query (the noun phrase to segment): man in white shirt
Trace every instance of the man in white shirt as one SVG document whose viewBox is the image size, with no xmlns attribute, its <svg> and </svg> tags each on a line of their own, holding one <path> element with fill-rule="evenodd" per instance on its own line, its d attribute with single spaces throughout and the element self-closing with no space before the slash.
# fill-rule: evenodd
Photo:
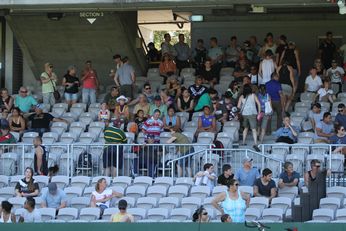
<svg viewBox="0 0 346 231">
<path fill-rule="evenodd" d="M 336 60 L 332 60 L 332 66 L 327 70 L 326 74 L 331 80 L 332 85 L 336 85 L 338 86 L 337 90 L 338 88 L 337 94 L 342 91 L 342 78 L 345 73 L 342 67 L 338 66 L 338 64 Z"/>
<path fill-rule="evenodd" d="M 313 92 L 315 93 L 319 90 L 322 85 L 322 81 L 320 77 L 317 75 L 317 71 L 315 67 L 312 67 L 310 71 L 310 75 L 306 78 L 305 83 L 305 91 L 309 92 Z"/>
<path fill-rule="evenodd" d="M 24 209 L 25 209 L 21 215 L 20 214 L 19 222 L 32 223 L 37 223 L 42 222 L 41 215 L 41 213 L 36 209 L 35 208 L 35 201 L 32 197 L 28 197 L 24 204 Z"/>
</svg>

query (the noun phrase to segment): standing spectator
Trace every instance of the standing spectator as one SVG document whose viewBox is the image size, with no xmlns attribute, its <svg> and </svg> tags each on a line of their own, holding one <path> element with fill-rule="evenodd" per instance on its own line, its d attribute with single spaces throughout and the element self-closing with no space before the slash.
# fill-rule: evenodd
<svg viewBox="0 0 346 231">
<path fill-rule="evenodd" d="M 270 96 L 267 92 L 266 89 L 265 85 L 260 85 L 259 87 L 259 91 L 257 95 L 259 101 L 261 106 L 261 113 L 260 111 L 261 116 L 256 119 L 260 118 L 262 119 L 258 120 L 259 132 L 259 142 L 262 143 L 267 129 L 268 121 L 270 121 L 272 113 L 267 114 L 266 111 L 266 107 L 268 103 L 272 109 L 272 106 Z"/>
<path fill-rule="evenodd" d="M 117 176 L 117 168 L 122 170 L 123 162 L 123 146 L 118 144 L 123 144 L 127 143 L 127 139 L 125 134 L 123 130 L 118 127 L 120 127 L 120 123 L 114 123 L 114 126 L 110 126 L 105 129 L 104 132 L 104 138 L 106 143 L 106 147 L 103 152 L 103 164 L 104 172 L 105 176 L 110 176 L 114 177 Z M 119 159 L 119 163 L 117 163 L 117 155 Z"/>
<path fill-rule="evenodd" d="M 346 137 L 345 128 L 340 124 L 336 124 L 334 125 L 335 131 L 335 135 L 334 135 L 330 137 L 329 138 L 331 144 L 337 144 L 342 145 L 346 144 Z M 346 147 L 344 146 L 340 146 L 342 147 L 333 147 L 333 153 L 339 153 L 346 154 Z"/>
<path fill-rule="evenodd" d="M 218 176 L 217 180 L 217 184 L 220 185 L 226 185 L 224 186 L 230 185 L 231 180 L 234 178 L 234 174 L 232 172 L 231 165 L 229 164 L 224 164 L 222 168 L 222 174 Z"/>
<path fill-rule="evenodd" d="M 264 59 L 261 62 L 259 68 L 259 73 L 260 79 L 259 84 L 265 84 L 271 80 L 271 76 L 274 71 L 275 71 L 276 67 L 276 65 L 273 59 L 273 52 L 270 50 L 266 50 L 265 53 Z"/>
<path fill-rule="evenodd" d="M 341 92 L 342 92 L 342 80 L 345 73 L 344 69 L 342 67 L 338 66 L 338 64 L 336 60 L 332 60 L 331 65 L 331 66 L 326 72 L 326 76 L 330 78 L 331 80 L 332 85 L 337 85 L 338 90 L 339 91 L 335 93 L 337 94 Z"/>
<path fill-rule="evenodd" d="M 41 196 L 42 201 L 41 206 L 43 208 L 55 208 L 58 214 L 58 210 L 66 207 L 67 205 L 67 201 L 68 199 L 65 192 L 62 189 L 58 188 L 56 183 L 54 182 L 50 182 L 52 183 L 49 183 L 46 190 L 45 189 Z"/>
<path fill-rule="evenodd" d="M 316 124 L 314 142 L 317 143 L 329 143 L 329 141 L 328 139 L 334 135 L 334 129 L 332 121 L 331 113 L 329 112 L 325 112 L 323 115 L 323 119 Z"/>
<path fill-rule="evenodd" d="M 170 76 L 172 76 L 176 74 L 176 65 L 172 58 L 169 54 L 165 53 L 166 54 L 163 54 L 162 60 L 159 66 L 159 72 L 161 77 L 162 75 L 163 79 L 163 84 L 166 84 L 167 80 Z"/>
<path fill-rule="evenodd" d="M 147 60 L 148 62 L 149 68 L 157 68 L 160 61 L 160 55 L 159 51 L 155 48 L 155 46 L 153 42 L 149 42 L 147 46 L 148 46 Z"/>
<path fill-rule="evenodd" d="M 48 154 L 45 146 L 42 145 L 42 138 L 39 136 L 38 136 L 34 138 L 33 143 L 35 149 L 34 162 L 34 168 L 35 174 L 39 175 L 43 175 L 47 176 L 48 172 Z"/>
<path fill-rule="evenodd" d="M 55 73 L 53 71 L 53 65 L 49 63 L 46 63 L 44 66 L 45 71 L 41 74 L 40 78 L 42 85 L 43 103 L 46 104 L 50 104 L 52 107 L 55 103 L 55 99 L 53 93 L 55 91 L 56 87 L 57 77 Z"/>
<path fill-rule="evenodd" d="M 133 223 L 134 221 L 134 216 L 127 212 L 127 205 L 128 205 L 126 200 L 122 199 L 118 202 L 118 206 L 119 212 L 117 213 L 112 215 L 111 220 L 111 222 L 120 222 Z"/>
<path fill-rule="evenodd" d="M 10 115 L 9 120 L 8 118 L 10 128 L 10 132 L 18 132 L 20 135 L 20 137 L 23 133 L 25 129 L 26 125 L 25 121 L 23 117 L 19 108 L 18 107 L 14 107 L 12 110 L 11 117 Z"/>
<path fill-rule="evenodd" d="M 265 43 L 261 48 L 258 54 L 259 57 L 264 58 L 265 58 L 266 54 L 265 54 L 267 50 L 271 50 L 273 56 L 276 52 L 277 46 L 275 42 L 274 43 L 273 34 L 270 32 L 268 32 L 265 39 L 264 40 Z"/>
<path fill-rule="evenodd" d="M 65 86 L 65 91 L 64 95 L 66 102 L 69 106 L 70 107 L 78 101 L 78 97 L 79 85 L 80 85 L 79 80 L 76 75 L 77 74 L 76 67 L 72 65 L 73 66 L 69 66 L 67 72 L 64 76 L 62 81 L 62 85 Z"/>
<path fill-rule="evenodd" d="M 0 223 L 16 223 L 16 216 L 11 211 L 13 206 L 10 202 L 3 200 L 1 203 Z"/>
<path fill-rule="evenodd" d="M 204 185 L 209 187 L 211 192 L 215 186 L 215 181 L 217 177 L 215 173 L 214 172 L 214 168 L 213 164 L 209 163 L 205 163 L 203 167 L 203 171 L 199 171 L 194 177 L 195 183 L 196 186 L 200 185 Z"/>
<path fill-rule="evenodd" d="M 341 125 L 345 128 L 346 128 L 346 111 L 345 104 L 341 103 L 339 104 L 338 105 L 338 112 L 336 116 L 335 117 L 335 122 Z"/>
<path fill-rule="evenodd" d="M 177 67 L 179 71 L 179 76 L 182 69 L 185 68 L 189 67 L 189 63 L 191 56 L 191 50 L 188 44 L 186 43 L 185 42 L 185 38 L 184 34 L 179 34 L 178 37 L 179 42 L 175 44 L 174 47 L 177 53 L 176 59 L 177 65 Z"/>
<path fill-rule="evenodd" d="M 281 61 L 283 58 L 283 54 L 286 49 L 288 49 L 288 45 L 287 38 L 285 35 L 280 35 L 279 39 L 278 37 L 278 43 L 277 41 L 278 45 L 275 53 L 276 55 L 276 65 L 279 66 L 281 65 Z"/>
<path fill-rule="evenodd" d="M 222 192 L 215 197 L 212 202 L 213 207 L 219 211 L 222 215 L 224 214 L 228 214 L 231 218 L 232 222 L 239 223 L 243 223 L 245 220 L 245 213 L 246 209 L 249 204 L 250 200 L 249 196 L 239 190 L 239 183 L 236 179 L 232 179 L 228 185 L 226 185 L 227 187 L 227 191 L 223 192 Z"/>
<path fill-rule="evenodd" d="M 161 54 L 164 55 L 166 53 L 170 55 L 173 59 L 177 56 L 177 53 L 173 45 L 171 45 L 171 37 L 169 33 L 165 33 L 167 34 L 164 34 L 164 41 L 161 45 Z"/>
<path fill-rule="evenodd" d="M 218 92 L 215 89 L 211 88 L 210 88 L 207 93 L 204 93 L 199 99 L 196 103 L 196 105 L 194 109 L 195 112 L 204 110 L 204 107 L 207 106 L 210 108 L 212 107 L 212 103 L 211 99 L 217 96 Z"/>
<path fill-rule="evenodd" d="M 294 93 L 297 89 L 296 88 L 298 86 L 299 80 L 299 76 L 301 76 L 301 68 L 300 55 L 299 51 L 296 47 L 296 46 L 295 42 L 290 41 L 288 44 L 288 45 L 287 49 L 285 49 L 282 55 L 282 57 L 280 61 L 280 64 L 283 64 L 284 59 L 292 68 L 293 70 L 293 74 L 295 81 L 295 85 L 294 83 L 295 88 L 294 89 L 293 87 Z"/>
<path fill-rule="evenodd" d="M 256 179 L 260 177 L 259 170 L 256 168 L 252 167 L 252 163 L 253 159 L 249 157 L 245 157 L 242 161 L 243 167 L 238 169 L 236 173 L 234 178 L 238 181 L 241 186 L 253 186 Z"/>
<path fill-rule="evenodd" d="M 249 59 L 251 62 L 257 66 L 259 64 L 261 57 L 259 55 L 261 48 L 262 47 L 258 44 L 256 36 L 250 36 L 249 41 L 250 47 L 249 45 L 249 50 L 251 53 L 251 57 Z"/>
<path fill-rule="evenodd" d="M 219 82 L 220 72 L 222 67 L 223 59 L 223 53 L 222 48 L 218 46 L 218 41 L 216 37 L 212 37 L 210 40 L 210 48 L 208 51 L 208 57 L 211 59 L 212 65 L 214 68 L 217 75 L 217 79 Z"/>
<path fill-rule="evenodd" d="M 204 84 L 208 84 L 213 88 L 216 83 L 217 85 L 217 75 L 218 75 L 216 70 L 213 65 L 212 67 L 211 60 L 208 58 L 205 60 L 204 67 L 201 68 L 200 73 L 201 78 L 202 76 L 203 82 Z"/>
<path fill-rule="evenodd" d="M 316 127 L 316 124 L 320 122 L 323 118 L 324 111 L 321 110 L 321 104 L 319 103 L 314 103 L 312 106 L 311 112 L 310 110 L 308 116 L 308 117 L 311 123 L 313 131 Z"/>
<path fill-rule="evenodd" d="M 326 39 L 322 42 L 321 43 L 319 47 L 319 57 L 320 57 L 325 68 L 327 69 L 331 67 L 331 63 L 334 58 L 335 58 L 336 52 L 337 51 L 336 46 L 333 41 L 333 34 L 331 31 L 327 31 L 329 32 L 326 32 Z"/>
<path fill-rule="evenodd" d="M 282 189 L 282 188 L 289 187 L 298 187 L 300 175 L 295 171 L 293 169 L 293 165 L 292 163 L 287 161 L 287 162 L 284 163 L 284 172 L 281 173 L 279 177 L 278 187 Z"/>
<path fill-rule="evenodd" d="M 283 118 L 283 126 L 276 131 L 275 134 L 275 135 L 277 138 L 276 142 L 292 144 L 297 142 L 298 135 L 299 129 L 291 125 L 290 114 L 287 112 L 286 112 Z"/>
<path fill-rule="evenodd" d="M 181 132 L 182 130 L 181 126 L 181 122 L 180 117 L 175 114 L 175 112 L 176 112 L 174 107 L 169 107 L 167 111 L 167 116 L 166 114 L 163 118 L 164 129 L 167 133 L 168 132 L 172 130 L 173 130 L 176 132 Z"/>
<path fill-rule="evenodd" d="M 317 69 L 314 67 L 313 66 L 310 70 L 310 75 L 306 78 L 305 83 L 305 91 L 315 93 L 319 90 L 322 85 L 322 81 L 320 77 L 320 76 L 317 75 Z"/>
<path fill-rule="evenodd" d="M 134 97 L 134 88 L 136 80 L 134 69 L 129 63 L 128 58 L 129 57 L 125 57 L 121 60 L 123 61 L 123 65 L 116 71 L 114 79 L 115 83 L 119 88 L 120 86 L 120 94 L 125 96 L 126 97 L 131 101 Z"/>
<path fill-rule="evenodd" d="M 19 197 L 34 197 L 39 195 L 39 185 L 35 181 L 33 178 L 34 175 L 34 171 L 31 167 L 27 167 L 25 170 L 25 177 L 17 182 L 16 186 L 15 187 L 16 196 Z"/>
<path fill-rule="evenodd" d="M 120 92 L 118 87 L 115 86 L 111 88 L 111 92 L 106 95 L 104 99 L 103 103 L 106 103 L 108 107 L 109 110 L 114 111 L 117 104 L 117 103 L 116 99 L 120 96 Z"/>
<path fill-rule="evenodd" d="M 278 129 L 281 127 L 283 110 L 283 105 L 282 107 L 283 101 L 283 94 L 281 85 L 279 81 L 279 75 L 275 72 L 274 72 L 271 77 L 271 80 L 265 84 L 267 93 L 268 93 L 271 99 L 272 109 L 273 107 L 273 112 L 275 112 L 277 116 L 277 124 L 276 129 Z M 269 124 L 271 123 L 270 121 Z"/>
<path fill-rule="evenodd" d="M 282 99 L 284 110 L 284 111 L 288 111 L 295 94 L 296 90 L 296 83 L 294 77 L 294 70 L 293 68 L 288 61 L 284 59 L 281 66 L 278 67 L 277 72 L 279 75 L 279 81 L 281 85 L 283 99 Z"/>
<path fill-rule="evenodd" d="M 203 81 L 203 78 L 200 76 L 196 76 L 195 79 L 195 84 L 192 85 L 188 88 L 191 95 L 196 105 L 202 95 L 207 92 L 208 88 L 202 85 Z"/>
<path fill-rule="evenodd" d="M 42 221 L 41 214 L 39 210 L 37 209 L 35 209 L 36 202 L 35 201 L 32 197 L 28 197 L 25 202 L 24 205 L 24 209 L 25 209 L 20 216 L 19 221 L 21 223 L 41 223 Z"/>
<path fill-rule="evenodd" d="M 274 181 L 273 179 L 272 181 L 272 172 L 270 169 L 266 168 L 265 168 L 262 173 L 262 177 L 257 179 L 255 182 L 254 187 L 254 196 L 257 197 L 261 197 L 263 196 L 268 198 L 270 203 L 273 198 L 276 197 L 277 193 L 276 185 Z"/>
<path fill-rule="evenodd" d="M 96 103 L 96 91 L 99 87 L 99 83 L 97 73 L 92 67 L 92 63 L 89 59 L 85 64 L 85 67 L 83 71 L 81 77 L 82 75 L 81 81 L 83 82 L 82 95 L 82 99 L 83 103 L 87 104 Z"/>
<path fill-rule="evenodd" d="M 158 95 L 154 97 L 154 103 L 150 105 L 150 111 L 149 116 L 153 115 L 156 110 L 158 110 L 160 111 L 160 115 L 162 119 L 166 114 L 167 116 L 167 105 L 162 102 L 162 100 L 161 96 Z"/>
<path fill-rule="evenodd" d="M 226 66 L 234 68 L 237 62 L 238 62 L 240 50 L 241 49 L 239 45 L 237 43 L 237 38 L 236 36 L 232 36 L 230 39 L 230 43 L 228 47 L 226 49 L 225 54 L 225 58 Z"/>
<path fill-rule="evenodd" d="M 243 92 L 239 99 L 237 107 L 238 107 L 243 118 L 243 124 L 244 128 L 243 133 L 243 141 L 242 145 L 246 145 L 246 143 L 245 142 L 249 128 L 249 126 L 252 131 L 254 142 L 253 148 L 257 151 L 260 151 L 258 147 L 257 146 L 258 142 L 257 137 L 257 122 L 256 118 L 258 113 L 261 112 L 261 105 L 256 95 L 252 92 L 252 88 L 249 84 L 245 84 L 247 85 L 244 85 Z"/>
<path fill-rule="evenodd" d="M 30 95 L 28 95 L 28 91 L 26 87 L 22 86 L 19 91 L 19 95 L 15 97 L 15 106 L 20 108 L 20 109 L 23 113 L 27 113 L 30 112 L 33 107 L 37 105 L 37 101 Z"/>
<path fill-rule="evenodd" d="M 342 45 L 339 49 L 340 56 L 342 57 L 342 62 L 344 67 L 346 63 L 346 43 Z"/>
<path fill-rule="evenodd" d="M 204 43 L 203 39 L 198 39 L 197 42 L 196 48 L 194 49 L 192 53 L 193 61 L 193 66 L 196 70 L 197 74 L 199 71 L 202 67 L 207 57 L 207 51 L 205 47 L 204 48 Z"/>
<path fill-rule="evenodd" d="M 114 62 L 116 66 L 116 70 L 118 70 L 123 64 L 122 58 L 121 55 L 117 54 L 116 53 L 113 57 Z M 114 75 L 112 78 L 114 79 Z M 115 70 L 114 73 L 115 75 Z"/>
<path fill-rule="evenodd" d="M 321 164 L 320 160 L 314 159 L 313 158 L 310 163 L 311 170 L 305 172 L 304 177 L 304 183 L 309 189 L 309 193 L 310 191 L 310 189 L 316 179 L 321 178 L 321 177 L 325 179 L 327 175 L 328 176 L 331 173 L 329 169 L 327 170 L 328 169 L 321 170 Z M 324 181 L 325 183 L 325 180 Z"/>
<path fill-rule="evenodd" d="M 9 112 L 11 111 L 14 103 L 14 101 L 13 97 L 9 95 L 8 90 L 6 88 L 2 88 L 4 89 L 1 89 L 1 96 L 0 107 L 2 111 L 7 110 Z"/>
<path fill-rule="evenodd" d="M 133 112 L 133 114 L 137 114 L 139 110 L 141 110 L 143 111 L 143 115 L 144 117 L 148 117 L 150 112 L 150 104 L 148 102 L 147 98 L 145 94 L 139 94 L 138 98 L 138 102 L 135 106 Z"/>
</svg>

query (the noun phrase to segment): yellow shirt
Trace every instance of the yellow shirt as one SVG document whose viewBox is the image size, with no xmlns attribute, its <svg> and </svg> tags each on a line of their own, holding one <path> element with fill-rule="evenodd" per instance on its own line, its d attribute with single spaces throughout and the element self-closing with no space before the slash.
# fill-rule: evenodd
<svg viewBox="0 0 346 231">
<path fill-rule="evenodd" d="M 111 219 L 112 222 L 134 222 L 134 219 L 132 215 L 127 213 L 121 214 L 123 213 L 116 213 L 118 214 L 114 214 Z"/>
</svg>

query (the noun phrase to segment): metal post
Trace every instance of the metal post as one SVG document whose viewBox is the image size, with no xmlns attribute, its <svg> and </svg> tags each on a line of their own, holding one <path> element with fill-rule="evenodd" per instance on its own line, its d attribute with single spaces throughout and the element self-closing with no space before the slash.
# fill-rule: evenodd
<svg viewBox="0 0 346 231">
<path fill-rule="evenodd" d="M 24 176 L 25 172 L 25 162 L 24 164 L 25 160 L 25 144 L 23 144 L 22 147 L 22 173 Z M 2 166 L 5 168 L 6 168 L 6 166 Z"/>
<path fill-rule="evenodd" d="M 70 176 L 70 171 L 71 173 L 71 178 L 72 176 L 72 172 L 73 164 L 72 162 L 73 158 L 71 158 L 71 156 L 73 153 L 73 144 L 71 144 L 71 148 L 70 150 L 70 145 L 67 145 L 67 154 L 68 152 L 67 159 L 67 176 Z M 72 153 L 71 151 L 72 149 Z"/>
<path fill-rule="evenodd" d="M 116 167 L 117 165 L 116 170 L 116 176 L 119 176 L 119 144 L 116 144 L 116 152 L 117 150 L 116 155 Z M 113 145 L 112 149 L 114 147 Z M 123 149 L 124 151 L 124 148 Z"/>
<path fill-rule="evenodd" d="M 329 144 L 328 147 L 329 145 L 329 154 L 328 152 L 329 156 L 328 154 L 329 164 L 329 168 L 331 172 L 332 170 L 332 161 L 331 157 L 332 151 L 332 145 Z M 332 171 L 331 174 L 329 176 L 329 187 L 331 187 L 332 183 L 331 181 L 332 177 Z M 334 178 L 335 182 L 334 184 L 336 185 L 336 181 Z"/>
<path fill-rule="evenodd" d="M 165 162 L 166 148 L 165 143 L 162 148 L 163 148 L 162 164 L 163 165 L 162 169 L 163 173 L 162 174 L 164 178 L 165 176 Z"/>
</svg>

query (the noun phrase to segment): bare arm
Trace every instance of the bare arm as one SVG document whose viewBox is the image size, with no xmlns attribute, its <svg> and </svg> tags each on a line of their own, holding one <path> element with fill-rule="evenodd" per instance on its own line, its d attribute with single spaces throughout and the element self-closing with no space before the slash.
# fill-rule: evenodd
<svg viewBox="0 0 346 231">
<path fill-rule="evenodd" d="M 270 201 L 274 198 L 275 198 L 277 193 L 277 189 L 276 188 L 272 188 L 271 191 L 270 198 L 269 196 L 269 201 Z"/>
<path fill-rule="evenodd" d="M 180 112 L 184 112 L 184 111 L 181 107 L 181 100 L 179 97 L 177 100 L 177 108 Z"/>
<path fill-rule="evenodd" d="M 120 85 L 118 79 L 118 75 L 116 72 L 114 79 L 114 81 L 117 87 L 118 86 L 119 88 Z"/>
<path fill-rule="evenodd" d="M 316 132 L 318 136 L 323 137 L 329 138 L 330 137 L 334 135 L 333 133 L 326 133 L 322 132 L 322 129 L 321 128 L 317 128 L 316 126 Z"/>
<path fill-rule="evenodd" d="M 214 208 L 218 210 L 221 214 L 224 214 L 224 209 L 223 211 L 222 207 L 218 204 L 225 200 L 226 196 L 226 194 L 227 193 L 223 192 L 219 194 L 212 200 L 212 202 L 211 203 Z"/>
<path fill-rule="evenodd" d="M 254 198 L 255 197 L 261 197 L 262 196 L 259 192 L 258 188 L 255 184 L 253 187 Z"/>
<path fill-rule="evenodd" d="M 131 75 L 132 82 L 134 85 L 136 81 L 136 77 L 134 72 L 132 72 Z"/>
<path fill-rule="evenodd" d="M 284 50 L 282 54 L 278 63 L 276 64 L 280 66 L 282 65 L 282 63 L 283 59 L 285 55 L 286 50 Z M 278 59 L 278 56 L 277 57 Z"/>
<path fill-rule="evenodd" d="M 10 99 L 8 103 L 6 102 L 4 102 L 4 104 L 7 110 L 10 111 L 13 105 L 14 101 L 12 97 L 10 97 Z"/>
<path fill-rule="evenodd" d="M 304 182 L 305 186 L 308 186 L 309 184 L 309 175 L 307 171 L 304 175 Z"/>
<path fill-rule="evenodd" d="M 179 116 L 177 116 L 176 119 L 176 124 L 173 129 L 175 131 L 179 131 L 181 128 L 181 121 Z"/>
<path fill-rule="evenodd" d="M 299 52 L 296 48 L 295 50 L 294 54 L 295 52 L 296 64 L 297 62 L 298 76 L 302 75 L 301 74 L 301 69 L 300 54 Z"/>
<path fill-rule="evenodd" d="M 41 147 L 37 147 L 39 148 L 36 148 L 35 154 L 37 158 L 37 170 L 39 174 L 42 174 L 40 170 L 42 166 L 42 163 L 43 151 Z"/>
<path fill-rule="evenodd" d="M 293 90 L 293 94 L 295 94 L 295 88 L 296 90 L 294 75 L 293 68 L 290 66 L 288 66 L 288 67 L 290 74 L 290 79 L 292 86 Z"/>
<path fill-rule="evenodd" d="M 261 111 L 261 106 L 260 101 L 259 101 L 257 96 L 254 94 L 254 98 L 257 105 L 258 111 Z"/>
</svg>

